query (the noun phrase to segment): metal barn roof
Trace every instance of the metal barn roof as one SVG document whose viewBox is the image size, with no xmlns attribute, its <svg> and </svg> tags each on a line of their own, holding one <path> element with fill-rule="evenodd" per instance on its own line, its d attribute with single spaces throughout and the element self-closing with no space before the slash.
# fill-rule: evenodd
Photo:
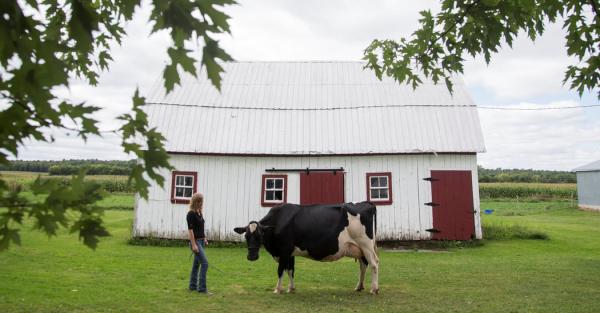
<svg viewBox="0 0 600 313">
<path fill-rule="evenodd" d="M 593 162 L 576 168 L 572 171 L 575 172 L 579 172 L 596 171 L 600 171 L 600 160 Z"/>
<path fill-rule="evenodd" d="M 146 101 L 150 124 L 157 127 L 167 139 L 166 149 L 171 152 L 221 154 L 284 155 L 384 154 L 391 153 L 469 153 L 485 151 L 477 110 L 460 79 L 455 81 L 454 94 L 450 95 L 444 84 L 435 85 L 429 81 L 414 90 L 409 86 L 399 84 L 388 78 L 379 81 L 371 70 L 365 70 L 363 62 L 234 62 L 226 64 L 221 93 L 213 87 L 203 73 L 197 78 L 182 74 L 181 85 L 167 95 L 161 81 L 154 86 Z"/>
</svg>

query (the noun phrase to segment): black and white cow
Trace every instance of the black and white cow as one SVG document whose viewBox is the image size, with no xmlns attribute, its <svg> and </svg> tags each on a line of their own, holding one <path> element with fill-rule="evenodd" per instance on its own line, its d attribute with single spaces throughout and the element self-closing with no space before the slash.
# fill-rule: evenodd
<svg viewBox="0 0 600 313">
<path fill-rule="evenodd" d="M 259 221 L 252 221 L 246 226 L 233 229 L 239 234 L 245 234 L 248 247 L 247 259 L 251 261 L 258 260 L 261 242 L 278 263 L 278 281 L 274 293 L 282 293 L 282 280 L 284 271 L 288 272 L 289 280 L 288 292 L 293 292 L 295 288 L 294 281 L 294 256 L 301 256 L 320 261 L 335 261 L 345 256 L 358 259 L 360 266 L 359 280 L 355 290 L 360 291 L 364 289 L 363 284 L 367 266 L 371 266 L 372 272 L 371 294 L 377 294 L 379 290 L 378 285 L 378 276 L 379 260 L 376 251 L 375 236 L 376 226 L 376 206 L 369 202 L 363 202 L 355 204 L 317 205 L 304 206 L 292 204 L 284 204 L 272 208 L 264 218 Z"/>
</svg>

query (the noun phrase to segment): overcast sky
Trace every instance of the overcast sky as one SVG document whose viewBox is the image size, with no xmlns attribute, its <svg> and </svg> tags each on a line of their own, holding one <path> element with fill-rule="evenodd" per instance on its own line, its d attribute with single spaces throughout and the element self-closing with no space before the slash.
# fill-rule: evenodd
<svg viewBox="0 0 600 313">
<path fill-rule="evenodd" d="M 423 9 L 437 10 L 438 1 L 346 1 L 240 0 L 241 4 L 226 9 L 231 16 L 232 36 L 224 36 L 221 41 L 226 50 L 237 60 L 360 60 L 363 50 L 374 39 L 396 39 L 407 36 L 417 28 L 418 12 Z M 487 152 L 479 155 L 479 164 L 488 167 L 570 170 L 574 167 L 600 159 L 600 108 L 581 108 L 565 110 L 525 111 L 494 110 L 481 108 L 479 111 Z M 476 104 L 481 107 L 528 108 L 568 107 L 582 105 L 599 104 L 595 94 L 585 94 L 582 98 L 561 84 L 565 69 L 572 61 L 566 56 L 564 34 L 559 24 L 548 27 L 546 34 L 533 43 L 524 37 L 517 40 L 511 49 L 507 47 L 494 56 L 489 66 L 480 58 L 467 60 L 464 79 Z M 170 38 L 164 32 L 149 36 L 148 9 L 139 9 L 135 20 L 127 25 L 128 36 L 121 47 L 115 47 L 110 71 L 102 74 L 99 86 L 93 87 L 73 79 L 70 89 L 60 91 L 61 96 L 83 101 L 105 109 L 95 117 L 101 121 L 103 129 L 113 129 L 116 124 L 114 117 L 130 109 L 133 92 L 138 85 L 143 93 L 159 78 L 167 60 L 166 53 Z M 113 135 L 90 139 L 85 145 L 77 138 L 62 132 L 55 132 L 56 142 L 50 144 L 29 142 L 20 150 L 19 159 L 56 159 L 75 158 L 128 159 L 119 146 L 119 138 Z"/>
</svg>

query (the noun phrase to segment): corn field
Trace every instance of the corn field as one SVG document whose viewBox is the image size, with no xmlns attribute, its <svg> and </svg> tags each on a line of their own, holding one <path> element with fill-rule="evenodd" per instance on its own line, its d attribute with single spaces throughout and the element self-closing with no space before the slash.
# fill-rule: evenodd
<svg viewBox="0 0 600 313">
<path fill-rule="evenodd" d="M 45 173 L 19 172 L 0 172 L 0 177 L 6 181 L 11 191 L 19 188 L 24 191 L 29 191 L 29 186 L 38 176 L 43 180 L 50 180 L 57 181 L 62 185 L 67 186 L 70 182 L 71 176 L 50 176 Z M 87 175 L 85 180 L 91 180 L 101 185 L 104 190 L 110 193 L 134 193 L 133 187 L 128 184 L 128 176 L 108 175 Z"/>
<path fill-rule="evenodd" d="M 519 198 L 526 199 L 577 199 L 577 193 L 576 184 L 554 184 L 532 183 L 480 183 L 480 199 L 515 199 Z"/>
</svg>

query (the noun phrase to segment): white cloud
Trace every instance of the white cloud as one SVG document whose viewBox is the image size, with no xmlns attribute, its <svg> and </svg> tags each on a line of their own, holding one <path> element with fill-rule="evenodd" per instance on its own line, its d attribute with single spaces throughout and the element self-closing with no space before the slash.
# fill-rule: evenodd
<svg viewBox="0 0 600 313">
<path fill-rule="evenodd" d="M 253 1 L 247 0 L 236 6 L 228 7 L 227 12 L 232 16 L 231 25 L 232 34 L 219 36 L 224 47 L 236 60 L 356 60 L 361 58 L 363 50 L 374 39 L 398 39 L 403 36 L 409 36 L 418 26 L 419 10 L 430 8 L 436 12 L 440 3 L 434 0 L 418 1 L 395 1 L 391 0 L 371 1 L 269 0 Z M 488 152 L 480 156 L 481 163 L 489 167 L 522 167 L 567 169 L 600 158 L 598 147 L 599 125 L 586 111 L 572 110 L 523 112 L 480 110 Z M 567 105 L 559 102 L 559 95 L 569 89 L 561 85 L 564 69 L 570 61 L 564 50 L 564 33 L 559 24 L 548 28 L 547 33 L 532 44 L 526 37 L 519 38 L 512 49 L 506 47 L 494 56 L 489 67 L 481 58 L 466 61 L 465 80 L 472 91 L 482 90 L 505 103 L 533 102 L 538 104 L 518 104 L 524 106 Z M 121 47 L 115 47 L 110 72 L 102 73 L 98 87 L 92 87 L 78 80 L 72 80 L 70 90 L 60 90 L 61 96 L 105 108 L 94 116 L 101 121 L 102 129 L 114 129 L 118 123 L 114 117 L 131 109 L 131 98 L 137 86 L 144 92 L 151 91 L 151 85 L 159 79 L 167 59 L 166 48 L 171 41 L 165 32 L 150 36 L 149 9 L 146 5 L 126 28 L 128 33 Z M 119 146 L 119 138 L 108 134 L 103 138 L 92 137 L 85 146 L 77 137 L 54 134 L 57 139 L 53 144 L 29 142 L 20 151 L 20 157 L 28 159 L 94 158 L 121 159 L 127 157 Z M 478 105 L 489 105 L 485 99 L 477 99 Z"/>
<path fill-rule="evenodd" d="M 293 1 L 270 0 L 266 1 L 242 1 L 240 5 L 231 7 L 227 10 L 232 18 L 231 22 L 232 36 L 223 37 L 222 43 L 237 60 L 330 60 L 349 59 L 356 60 L 362 58 L 362 52 L 373 39 L 397 39 L 403 36 L 407 36 L 416 29 L 419 11 L 436 6 L 437 2 L 432 0 L 403 2 L 391 1 L 380 1 L 375 3 L 370 1 L 322 1 L 318 0 L 302 1 Z"/>
<path fill-rule="evenodd" d="M 600 120 L 589 117 L 583 109 L 571 109 L 532 111 L 487 110 L 480 108 L 479 113 L 486 143 L 487 152 L 479 155 L 479 163 L 485 167 L 552 169 L 570 170 L 578 166 L 600 158 Z M 554 108 L 578 106 L 575 101 L 559 101 L 540 104 L 525 103 L 509 106 L 511 108 Z"/>
<path fill-rule="evenodd" d="M 492 55 L 491 63 L 487 66 L 482 56 L 468 60 L 465 64 L 465 81 L 469 87 L 479 86 L 490 90 L 498 97 L 513 101 L 525 98 L 547 95 L 555 95 L 569 91 L 568 85 L 562 86 L 563 77 L 568 65 L 574 64 L 575 60 L 567 55 L 565 45 L 565 31 L 561 28 L 562 20 L 550 25 L 545 33 L 534 42 L 522 33 L 513 44 L 512 48 L 505 44 L 499 52 Z"/>
<path fill-rule="evenodd" d="M 503 58 L 500 57 L 488 67 L 482 62 L 472 67 L 465 76 L 465 80 L 468 86 L 475 86 L 479 85 L 494 92 L 496 96 L 512 100 L 526 98 L 548 94 L 557 94 L 563 92 L 568 91 L 568 88 L 562 85 L 563 76 L 569 62 L 562 58 L 555 59 L 555 58 L 542 57 L 536 58 L 519 57 Z"/>
<path fill-rule="evenodd" d="M 96 136 L 92 136 L 85 142 L 73 132 L 52 131 L 55 141 L 50 143 L 40 142 L 26 142 L 24 146 L 19 150 L 19 159 L 26 160 L 51 160 L 74 159 L 91 159 L 122 160 L 134 158 L 125 154 L 120 146 L 120 137 L 110 133 L 105 134 L 101 137 Z"/>
</svg>

